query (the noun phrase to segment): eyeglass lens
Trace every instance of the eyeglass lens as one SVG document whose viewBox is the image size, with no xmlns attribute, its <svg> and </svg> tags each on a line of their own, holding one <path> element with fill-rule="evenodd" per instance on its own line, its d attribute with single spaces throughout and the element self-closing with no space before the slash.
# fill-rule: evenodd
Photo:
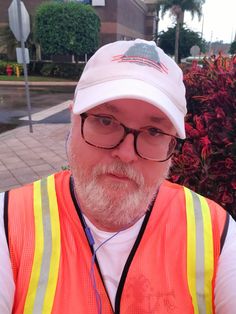
<svg viewBox="0 0 236 314">
<path fill-rule="evenodd" d="M 116 147 L 125 137 L 126 133 L 125 126 L 118 121 L 111 117 L 107 116 L 88 115 L 84 120 L 83 127 L 83 134 L 84 138 L 88 143 L 97 147 L 109 149 Z M 150 128 L 139 131 L 136 140 L 136 146 L 135 148 L 139 156 L 148 159 L 160 161 L 168 159 L 173 152 L 176 145 L 176 141 L 175 137 L 167 134 L 161 133 L 155 128 Z"/>
</svg>

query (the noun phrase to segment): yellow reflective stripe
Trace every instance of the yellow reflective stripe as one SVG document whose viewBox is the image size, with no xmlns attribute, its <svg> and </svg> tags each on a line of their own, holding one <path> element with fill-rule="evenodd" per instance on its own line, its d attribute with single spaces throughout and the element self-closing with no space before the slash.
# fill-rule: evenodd
<svg viewBox="0 0 236 314">
<path fill-rule="evenodd" d="M 34 214 L 35 224 L 35 246 L 33 262 L 32 270 L 27 294 L 24 309 L 24 314 L 28 314 L 33 313 L 34 304 L 35 300 L 38 283 L 39 279 L 42 260 L 44 245 L 43 225 L 42 214 L 41 188 L 41 181 L 36 181 L 33 185 L 33 198 Z"/>
<path fill-rule="evenodd" d="M 54 175 L 48 177 L 47 181 L 48 185 L 47 186 L 49 198 L 50 215 L 51 219 L 52 247 L 50 262 L 49 276 L 44 300 L 43 309 L 42 313 L 44 314 L 51 313 L 52 308 L 58 279 L 59 267 L 61 250 L 60 241 L 60 226 L 57 200 L 55 186 L 55 182 Z"/>
<path fill-rule="evenodd" d="M 47 187 L 47 179 L 43 178 L 41 181 L 41 187 L 42 209 L 42 214 L 44 231 L 44 247 L 41 266 L 40 275 L 38 283 L 34 305 L 33 313 L 42 313 L 45 294 L 48 280 L 49 276 L 50 261 L 52 249 L 51 223 L 49 203 L 49 199 Z"/>
<path fill-rule="evenodd" d="M 212 224 L 211 219 L 211 215 L 209 207 L 207 202 L 205 198 L 199 195 L 198 195 L 201 204 L 203 220 L 204 230 L 204 254 L 205 260 L 204 258 L 205 271 L 204 275 L 205 279 L 204 292 L 205 295 L 206 311 L 207 314 L 212 314 L 213 312 L 212 291 L 212 282 L 214 274 L 214 260 L 213 241 Z"/>
<path fill-rule="evenodd" d="M 190 294 L 192 298 L 192 301 L 194 309 L 194 314 L 199 314 L 198 307 L 197 297 L 196 284 L 196 225 L 195 218 L 193 201 L 192 196 L 190 190 L 184 187 L 185 196 L 186 202 L 186 207 L 187 229 L 187 277 Z"/>
<path fill-rule="evenodd" d="M 24 309 L 24 314 L 39 313 L 46 314 L 50 314 L 53 306 L 58 278 L 60 258 L 61 249 L 60 244 L 60 227 L 58 207 L 55 186 L 54 174 L 46 179 L 43 179 L 34 183 L 33 188 L 35 231 L 35 247 L 32 270 Z"/>
<path fill-rule="evenodd" d="M 189 290 L 191 295 L 194 309 L 194 314 L 213 314 L 212 282 L 214 274 L 214 251 L 213 236 L 211 214 L 210 209 L 208 205 L 207 200 L 203 197 L 184 187 L 186 202 L 187 232 L 187 273 Z"/>
</svg>

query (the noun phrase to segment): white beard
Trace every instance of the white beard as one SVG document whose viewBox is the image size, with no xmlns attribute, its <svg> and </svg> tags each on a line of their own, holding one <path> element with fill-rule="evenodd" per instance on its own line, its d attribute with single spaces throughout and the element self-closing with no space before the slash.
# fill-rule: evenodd
<svg viewBox="0 0 236 314">
<path fill-rule="evenodd" d="M 117 229 L 123 229 L 133 224 L 146 213 L 149 205 L 155 197 L 158 188 L 167 175 L 169 168 L 167 164 L 166 171 L 160 179 L 151 186 L 147 186 L 145 183 L 144 177 L 133 168 L 133 166 L 124 164 L 116 161 L 111 165 L 106 166 L 101 164 L 98 165 L 90 172 L 82 167 L 73 167 L 71 162 L 71 169 L 74 180 L 75 191 L 79 199 L 83 205 L 82 207 L 86 207 L 85 213 L 89 214 L 97 224 L 97 226 L 103 227 L 107 229 L 115 227 Z M 127 183 L 113 182 L 103 184 L 100 180 L 102 175 L 107 173 L 112 174 L 119 174 L 127 177 L 130 179 Z"/>
</svg>

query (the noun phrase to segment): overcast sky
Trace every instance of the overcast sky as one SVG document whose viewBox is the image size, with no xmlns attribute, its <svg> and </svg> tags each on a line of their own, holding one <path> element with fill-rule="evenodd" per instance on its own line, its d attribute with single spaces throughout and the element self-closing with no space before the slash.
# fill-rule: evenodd
<svg viewBox="0 0 236 314">
<path fill-rule="evenodd" d="M 234 38 L 236 30 L 236 0 L 226 0 L 222 1 L 218 0 L 206 0 L 203 6 L 203 12 L 204 20 L 199 21 L 197 17 L 191 20 L 191 14 L 185 14 L 185 22 L 187 25 L 187 27 L 194 31 L 202 32 L 203 27 L 203 38 L 207 41 L 214 41 L 221 40 L 225 43 L 231 43 Z M 163 30 L 167 30 L 167 28 L 172 26 L 172 20 L 168 12 L 165 15 L 164 19 L 160 19 L 159 26 L 159 31 Z"/>
</svg>

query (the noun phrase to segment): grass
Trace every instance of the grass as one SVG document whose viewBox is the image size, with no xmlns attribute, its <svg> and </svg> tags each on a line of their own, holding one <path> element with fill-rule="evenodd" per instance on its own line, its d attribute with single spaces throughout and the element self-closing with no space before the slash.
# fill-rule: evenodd
<svg viewBox="0 0 236 314">
<path fill-rule="evenodd" d="M 28 81 L 33 82 L 54 82 L 73 81 L 73 80 L 61 78 L 48 77 L 38 76 L 28 76 Z M 4 75 L 0 75 L 0 81 L 24 81 L 24 77 L 22 74 L 20 77 L 16 77 L 15 75 L 10 76 Z"/>
</svg>

